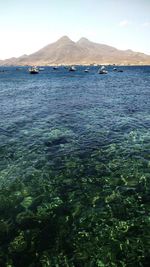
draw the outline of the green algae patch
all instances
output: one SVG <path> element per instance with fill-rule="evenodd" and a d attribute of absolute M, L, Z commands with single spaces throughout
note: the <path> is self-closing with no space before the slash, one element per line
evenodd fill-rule
<path fill-rule="evenodd" d="M 37 146 L 29 152 L 28 147 L 23 147 L 23 154 L 20 146 L 16 147 L 15 154 L 12 158 L 12 147 L 3 147 L 1 154 L 6 156 L 0 171 L 0 266 L 18 267 L 22 266 L 29 267 L 54 267 L 58 266 L 71 267 L 115 267 L 137 267 L 148 266 L 150 258 L 150 196 L 149 157 L 147 152 L 149 148 L 149 143 L 143 144 L 143 139 L 134 131 L 129 133 L 128 144 L 126 139 L 121 144 L 112 143 L 86 151 L 80 151 L 76 149 L 70 153 L 60 153 L 60 144 L 68 145 L 66 141 L 70 134 L 64 135 L 60 129 L 54 129 L 49 136 L 45 136 L 48 143 L 45 144 L 45 138 L 39 150 Z M 53 159 L 52 155 L 56 150 L 49 151 L 57 145 L 57 153 Z"/>

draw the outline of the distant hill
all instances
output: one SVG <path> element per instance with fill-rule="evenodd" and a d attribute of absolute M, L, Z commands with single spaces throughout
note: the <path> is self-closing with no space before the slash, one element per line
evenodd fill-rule
<path fill-rule="evenodd" d="M 28 55 L 24 55 L 18 58 L 12 58 L 0 61 L 0 65 L 69 65 L 82 64 L 86 65 L 93 64 L 111 64 L 126 65 L 130 64 L 135 65 L 150 65 L 150 56 L 143 53 L 135 52 L 131 50 L 120 50 L 110 46 L 96 43 L 92 42 L 85 38 L 81 38 L 77 43 L 73 41 L 66 36 L 64 36 L 53 43 L 48 45 L 36 52 L 32 54 Z"/>

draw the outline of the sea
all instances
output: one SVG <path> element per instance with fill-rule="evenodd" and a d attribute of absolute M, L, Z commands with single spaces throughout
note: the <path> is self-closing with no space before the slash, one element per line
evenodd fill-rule
<path fill-rule="evenodd" d="M 57 265 L 59 266 L 107 266 L 110 260 L 109 255 L 107 259 L 101 255 L 101 260 L 92 258 L 90 265 L 90 258 L 85 255 L 79 256 L 84 246 L 89 249 L 90 245 L 97 242 L 88 224 L 95 219 L 94 229 L 97 229 L 97 237 L 100 232 L 98 225 L 105 229 L 104 234 L 117 220 L 127 222 L 135 222 L 136 218 L 150 216 L 150 200 L 147 196 L 141 201 L 143 194 L 147 194 L 150 181 L 150 66 L 122 66 L 116 67 L 124 72 L 113 71 L 114 66 L 107 66 L 108 73 L 104 75 L 98 74 L 98 66 L 89 66 L 89 72 L 84 72 L 86 66 L 77 66 L 77 71 L 69 72 L 67 68 L 61 66 L 57 69 L 47 66 L 36 75 L 31 75 L 28 71 L 28 67 L 0 67 L 0 187 L 7 196 L 7 201 L 12 203 L 12 198 L 18 199 L 4 209 L 9 211 L 6 216 L 3 210 L 0 214 L 3 221 L 8 221 L 15 225 L 17 220 L 11 219 L 12 213 L 16 213 L 16 217 L 21 213 L 29 211 L 39 216 L 40 208 L 47 203 L 53 203 L 51 207 L 44 206 L 44 211 L 51 209 L 59 221 L 60 217 L 66 218 L 65 224 L 71 215 L 74 222 L 70 221 L 71 229 L 64 233 L 65 239 L 76 247 L 73 257 L 64 244 L 66 256 L 71 265 Z M 15 239 L 25 228 L 21 227 L 10 240 L 7 236 L 5 242 L 12 248 Z M 122 257 L 124 261 L 135 262 L 140 249 L 135 245 L 135 259 L 130 260 L 130 253 L 126 253 Z M 20 266 L 20 257 L 17 264 L 12 255 L 15 248 L 9 251 L 10 259 L 10 266 Z M 39 266 L 57 266 L 55 260 L 60 251 L 55 250 L 55 259 L 51 256 L 49 260 L 52 264 Z M 118 205 L 114 211 L 114 203 L 121 203 L 121 209 L 128 210 L 121 215 L 117 213 Z M 142 231 L 138 234 L 133 233 L 133 244 L 137 235 L 141 241 L 146 236 Z M 120 202 L 119 197 L 127 199 L 132 196 L 128 204 Z M 123 262 L 118 255 L 110 261 Z M 110 218 L 116 218 L 115 222 L 108 223 L 108 228 L 105 227 Z M 121 240 L 125 242 L 123 237 L 114 236 L 114 240 Z M 143 258 L 148 255 L 142 254 L 140 261 L 144 267 Z M 148 246 L 146 241 L 142 241 L 143 247 Z M 145 229 L 144 222 L 140 221 L 140 225 Z M 43 244 L 42 251 L 49 249 Z M 31 250 L 26 249 L 26 253 L 30 256 Z M 94 255 L 91 246 L 89 254 Z M 119 233 L 124 228 L 119 225 Z M 100 222 L 98 214 L 104 219 Z M 77 250 L 82 242 L 79 254 Z M 4 256 L 3 262 L 9 262 Z M 41 201 L 36 200 L 41 194 Z M 108 244 L 111 238 L 107 235 Z M 24 251 L 18 249 L 16 253 Z M 74 237 L 68 237 L 68 233 Z"/>

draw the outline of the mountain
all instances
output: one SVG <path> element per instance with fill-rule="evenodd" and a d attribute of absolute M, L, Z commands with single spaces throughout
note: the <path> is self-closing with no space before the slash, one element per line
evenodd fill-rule
<path fill-rule="evenodd" d="M 91 64 L 118 64 L 125 65 L 129 64 L 138 65 L 150 65 L 150 56 L 143 53 L 135 52 L 131 50 L 120 50 L 110 46 L 96 43 L 92 42 L 85 38 L 81 38 L 79 41 L 75 42 L 66 36 L 64 36 L 55 42 L 46 46 L 38 51 L 29 55 L 24 55 L 20 57 L 16 58 L 12 58 L 0 61 L 0 65 L 62 65 L 67 65 L 82 64 L 86 65 Z"/>

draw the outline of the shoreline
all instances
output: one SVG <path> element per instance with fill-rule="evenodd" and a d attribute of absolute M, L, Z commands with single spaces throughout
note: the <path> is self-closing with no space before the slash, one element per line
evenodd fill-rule
<path fill-rule="evenodd" d="M 0 65 L 0 69 L 2 67 L 27 67 L 37 65 L 35 66 L 51 67 L 56 67 L 54 66 L 61 67 L 65 67 L 69 66 L 67 67 L 74 66 L 81 66 L 86 67 L 84 66 L 93 67 L 98 67 L 102 65 L 109 67 L 109 66 L 112 67 L 118 66 L 125 67 L 135 67 L 133 66 L 137 67 L 137 66 L 141 67 L 150 66 L 150 62 L 149 64 L 115 64 L 117 63 L 112 64 L 106 63 L 90 64 L 77 64 L 73 63 L 71 64 L 49 64 L 51 65 L 43 64 L 32 64 L 18 65 L 14 64 L 6 65 L 8 64 L 2 65 Z"/>

